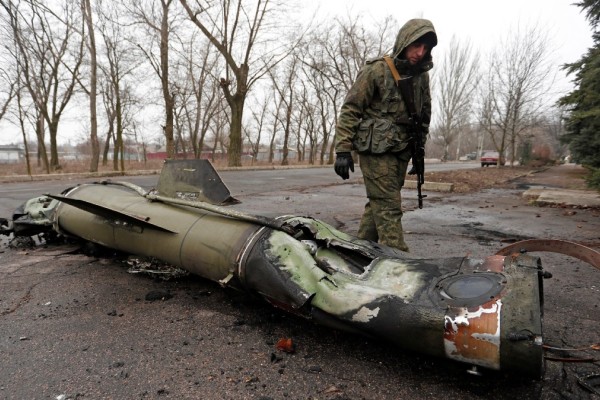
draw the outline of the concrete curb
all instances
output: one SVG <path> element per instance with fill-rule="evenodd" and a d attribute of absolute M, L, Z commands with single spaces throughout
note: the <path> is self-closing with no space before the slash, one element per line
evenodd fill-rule
<path fill-rule="evenodd" d="M 600 196 L 599 192 L 580 190 L 554 189 L 538 189 L 530 189 L 524 192 L 522 196 L 534 204 L 542 206 L 547 205 L 561 205 L 579 208 L 600 208 Z"/>
<path fill-rule="evenodd" d="M 134 171 L 129 171 L 121 172 L 117 171 L 113 172 L 77 173 L 48 174 L 0 176 L 0 183 L 32 182 L 37 181 L 68 180 L 87 178 L 107 178 L 127 176 L 150 175 L 158 175 L 161 170 L 138 170 Z"/>
<path fill-rule="evenodd" d="M 70 180 L 86 178 L 109 178 L 127 176 L 154 175 L 160 175 L 161 170 L 129 170 L 124 172 L 118 171 L 96 172 L 66 173 L 43 174 L 33 175 L 14 175 L 0 176 L 0 183 L 30 182 L 35 181 L 64 180 Z M 320 168 L 334 167 L 330 165 L 292 165 L 286 166 L 272 165 L 270 166 L 253 166 L 231 167 L 214 167 L 218 171 L 256 170 L 274 170 L 297 169 Z"/>
<path fill-rule="evenodd" d="M 432 191 L 439 192 L 453 192 L 454 188 L 454 183 L 430 182 L 425 182 L 422 186 L 422 190 Z M 417 189 L 417 181 L 411 180 L 405 180 L 404 187 L 411 189 Z"/>
<path fill-rule="evenodd" d="M 67 181 L 86 178 L 116 178 L 124 176 L 160 175 L 160 170 L 134 170 L 122 172 L 118 171 L 110 172 L 78 173 L 47 174 L 27 175 L 0 176 L 0 183 L 33 182 L 40 181 L 63 180 Z M 332 167 L 329 165 L 293 166 L 260 166 L 228 167 L 216 168 L 217 171 L 257 170 L 277 170 L 294 169 L 323 168 Z M 453 192 L 454 188 L 454 183 L 426 182 L 422 186 L 423 190 L 439 192 Z M 413 180 L 405 180 L 404 187 L 410 189 L 417 189 L 417 182 Z"/>

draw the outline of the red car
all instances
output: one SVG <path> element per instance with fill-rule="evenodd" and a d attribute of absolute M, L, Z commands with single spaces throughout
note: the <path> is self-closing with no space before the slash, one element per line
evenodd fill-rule
<path fill-rule="evenodd" d="M 482 168 L 483 167 L 491 165 L 498 165 L 499 159 L 499 153 L 495 151 L 487 151 L 482 154 L 482 155 L 480 159 L 481 163 Z"/>

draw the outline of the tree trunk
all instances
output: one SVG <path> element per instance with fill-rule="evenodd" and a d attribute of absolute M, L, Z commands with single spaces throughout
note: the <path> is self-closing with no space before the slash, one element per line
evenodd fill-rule
<path fill-rule="evenodd" d="M 19 123 L 23 139 L 25 154 L 27 170 L 28 175 L 30 176 L 32 175 L 30 155 L 29 154 L 29 148 L 26 131 L 23 112 L 21 101 L 21 92 L 17 91 L 16 95 L 17 99 L 18 115 Z"/>
<path fill-rule="evenodd" d="M 291 99 L 286 109 L 286 121 L 284 131 L 284 137 L 282 154 L 282 158 L 281 165 L 284 166 L 289 164 L 288 156 L 289 152 L 288 150 L 289 142 L 290 131 L 291 121 Z"/>
<path fill-rule="evenodd" d="M 241 166 L 242 140 L 242 117 L 245 98 L 240 96 L 235 98 L 231 104 L 231 112 L 232 110 L 229 138 L 228 161 L 228 167 L 236 167 Z"/>
<path fill-rule="evenodd" d="M 90 57 L 90 101 L 89 105 L 90 109 L 90 135 L 91 149 L 90 172 L 97 172 L 98 170 L 100 148 L 97 131 L 97 109 L 96 105 L 97 91 L 97 70 L 96 47 L 90 0 L 84 0 L 83 7 L 86 24 L 88 28 Z"/>
<path fill-rule="evenodd" d="M 123 139 L 122 134 L 123 130 L 122 117 L 122 110 L 119 90 L 116 90 L 116 101 L 115 105 L 116 115 L 116 134 L 114 146 L 113 171 L 119 171 L 119 157 L 123 155 Z M 123 166 L 123 163 L 120 164 Z"/>
<path fill-rule="evenodd" d="M 50 163 L 50 167 L 51 171 L 56 171 L 61 169 L 58 156 L 57 140 L 58 122 L 57 120 L 52 120 L 49 125 L 50 147 L 51 156 Z"/>
<path fill-rule="evenodd" d="M 167 158 L 172 159 L 175 157 L 175 148 L 173 127 L 174 123 L 174 96 L 170 93 L 169 82 L 169 21 L 168 23 L 170 1 L 162 1 L 162 7 L 163 11 L 162 15 L 160 35 L 160 48 L 161 70 L 161 82 L 164 102 L 165 104 L 165 122 L 164 131 L 166 143 Z"/>
<path fill-rule="evenodd" d="M 45 141 L 44 133 L 45 131 L 45 120 L 41 114 L 38 114 L 36 128 L 36 133 L 38 144 L 38 166 L 40 166 L 40 161 L 41 161 L 44 169 L 47 174 L 51 173 L 50 172 L 50 168 Z"/>
<path fill-rule="evenodd" d="M 111 121 L 110 125 L 111 124 L 108 132 L 107 133 L 106 139 L 104 145 L 102 160 L 102 164 L 103 166 L 107 166 L 108 155 L 110 148 L 110 141 L 113 134 L 113 124 Z"/>

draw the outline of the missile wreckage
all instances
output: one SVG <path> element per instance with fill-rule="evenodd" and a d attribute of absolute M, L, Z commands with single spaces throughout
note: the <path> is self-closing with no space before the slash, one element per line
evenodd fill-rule
<path fill-rule="evenodd" d="M 539 259 L 525 251 L 557 251 L 580 258 L 600 268 L 600 254 L 584 246 L 559 241 L 537 240 L 516 243 L 484 259 L 462 257 L 415 259 L 398 250 L 344 233 L 322 221 L 307 216 L 281 216 L 274 218 L 243 213 L 227 206 L 237 203 L 207 160 L 166 161 L 155 189 L 147 190 L 127 182 L 104 181 L 67 188 L 59 195 L 45 195 L 28 201 L 14 212 L 12 220 L 4 220 L 0 232 L 5 235 L 30 236 L 48 232 L 89 242 L 130 254 L 155 258 L 226 286 L 258 294 L 274 306 L 336 329 L 380 339 L 398 347 L 487 369 L 507 371 L 540 379 L 544 371 L 543 331 L 543 278 L 548 276 Z"/>

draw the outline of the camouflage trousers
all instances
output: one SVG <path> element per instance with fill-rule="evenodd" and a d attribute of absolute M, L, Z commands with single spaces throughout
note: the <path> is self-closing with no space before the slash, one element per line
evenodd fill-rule
<path fill-rule="evenodd" d="M 358 232 L 360 238 L 370 240 L 408 252 L 409 248 L 404 240 L 401 220 L 403 215 L 401 204 L 401 189 L 404 185 L 404 181 L 410 156 L 410 152 L 406 150 L 398 153 L 370 154 L 360 154 L 360 166 L 364 179 L 368 200 L 363 213 Z"/>

